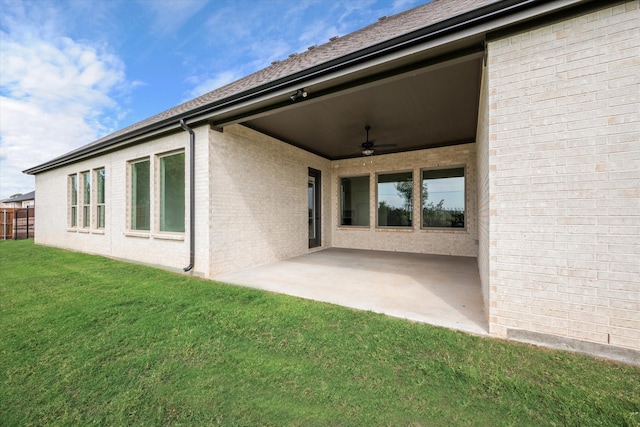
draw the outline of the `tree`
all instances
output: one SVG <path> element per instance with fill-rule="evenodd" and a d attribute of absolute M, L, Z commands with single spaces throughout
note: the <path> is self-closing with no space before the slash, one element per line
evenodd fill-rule
<path fill-rule="evenodd" d="M 378 217 L 379 225 L 386 226 L 411 226 L 411 212 L 403 208 L 395 208 L 389 205 L 384 201 L 379 201 Z"/>
<path fill-rule="evenodd" d="M 396 190 L 400 196 L 404 199 L 405 203 L 405 209 L 411 212 L 413 203 L 412 204 L 413 198 L 413 180 L 407 180 L 405 181 L 400 181 L 395 184 Z"/>
<path fill-rule="evenodd" d="M 22 193 L 16 193 L 10 196 L 11 199 L 19 197 L 23 195 Z"/>
<path fill-rule="evenodd" d="M 405 200 L 405 205 L 410 209 L 412 205 L 413 187 L 413 181 L 406 180 L 408 181 L 401 181 L 395 184 L 396 190 L 401 197 Z M 424 201 L 428 200 L 428 194 L 427 183 L 423 183 L 422 188 L 422 200 Z"/>

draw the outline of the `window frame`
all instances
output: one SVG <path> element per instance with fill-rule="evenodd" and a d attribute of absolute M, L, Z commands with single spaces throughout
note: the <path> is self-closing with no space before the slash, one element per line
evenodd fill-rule
<path fill-rule="evenodd" d="M 413 169 L 407 169 L 405 170 L 389 171 L 377 172 L 375 175 L 375 190 L 376 194 L 375 205 L 375 223 L 377 229 L 413 230 L 415 226 L 415 174 Z M 411 174 L 412 186 L 412 193 L 411 207 L 409 210 L 411 224 L 406 226 L 400 225 L 380 225 L 379 204 L 380 195 L 379 188 L 379 176 L 399 174 L 403 174 L 405 173 Z"/>
<path fill-rule="evenodd" d="M 68 207 L 69 205 L 68 214 L 68 222 L 67 224 L 68 228 L 77 229 L 78 227 L 78 175 L 79 174 L 76 173 L 68 175 Z"/>
<path fill-rule="evenodd" d="M 456 164 L 454 165 L 449 165 L 445 166 L 420 169 L 420 229 L 425 230 L 459 232 L 466 232 L 468 228 L 468 202 L 467 197 L 468 193 L 467 176 L 467 165 L 463 164 Z M 423 175 L 425 171 L 439 171 L 454 170 L 457 169 L 462 169 L 463 177 L 462 175 L 464 188 L 463 190 L 464 214 L 464 227 L 448 227 L 424 226 L 424 200 L 422 188 L 424 179 Z"/>
<path fill-rule="evenodd" d="M 152 217 L 153 195 L 152 178 L 153 164 L 151 156 L 148 156 L 128 161 L 128 177 L 129 175 L 127 205 L 128 209 L 127 218 L 127 227 L 129 231 L 136 233 L 142 233 L 147 234 L 151 233 L 152 227 Z M 136 183 L 134 172 L 135 165 L 146 162 L 148 165 L 148 177 L 147 181 L 149 202 L 148 200 L 146 216 L 147 228 L 134 228 L 135 218 L 134 218 L 137 214 L 137 207 L 135 212 L 134 209 L 134 198 L 138 192 L 133 190 Z"/>
<path fill-rule="evenodd" d="M 94 229 L 103 230 L 106 224 L 106 171 L 105 167 L 94 168 L 92 174 L 95 181 L 94 191 L 95 207 L 92 211 L 95 215 Z M 102 170 L 102 193 L 100 190 L 100 173 Z M 102 194 L 102 199 L 100 198 L 100 194 Z"/>
<path fill-rule="evenodd" d="M 187 163 L 186 150 L 182 149 L 175 150 L 161 153 L 155 155 L 156 171 L 154 178 L 155 181 L 153 187 L 156 192 L 157 196 L 155 200 L 153 216 L 158 219 L 154 227 L 154 232 L 159 234 L 182 235 L 186 232 L 187 220 L 186 208 L 187 204 L 187 192 L 186 188 L 187 180 Z M 162 170 L 163 166 L 163 159 L 177 155 L 183 155 L 183 227 L 182 231 L 163 230 L 163 206 L 164 198 Z"/>
<path fill-rule="evenodd" d="M 339 227 L 352 228 L 360 228 L 367 229 L 371 227 L 371 174 L 346 175 L 338 177 L 338 213 Z M 343 179 L 351 179 L 354 178 L 368 178 L 367 195 L 367 216 L 368 224 L 366 225 L 343 224 L 343 193 L 342 191 Z"/>
<path fill-rule="evenodd" d="M 92 221 L 91 220 L 91 192 L 92 188 L 91 181 L 91 172 L 88 170 L 84 170 L 79 173 L 80 178 L 79 182 L 82 189 L 81 194 L 82 195 L 81 200 L 81 214 L 80 221 L 82 229 L 90 229 Z"/>

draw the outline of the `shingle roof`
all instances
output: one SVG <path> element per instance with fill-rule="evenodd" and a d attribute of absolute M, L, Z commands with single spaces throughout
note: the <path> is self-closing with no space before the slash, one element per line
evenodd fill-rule
<path fill-rule="evenodd" d="M 31 192 L 13 198 L 9 198 L 1 200 L 0 199 L 0 203 L 10 203 L 23 201 L 28 200 L 34 200 L 35 198 L 35 191 L 31 191 Z"/>
<path fill-rule="evenodd" d="M 269 82 L 282 78 L 346 55 L 395 37 L 469 11 L 498 0 L 435 0 L 433 1 L 396 15 L 382 19 L 375 23 L 350 34 L 332 40 L 327 43 L 298 54 L 293 54 L 288 58 L 222 87 L 191 100 L 97 140 L 92 144 L 99 144 L 110 139 L 129 133 L 155 123 L 180 115 Z"/>

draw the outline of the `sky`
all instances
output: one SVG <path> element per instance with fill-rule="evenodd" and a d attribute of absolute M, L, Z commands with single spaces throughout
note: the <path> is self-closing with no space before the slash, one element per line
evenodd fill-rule
<path fill-rule="evenodd" d="M 0 0 L 0 199 L 35 189 L 34 178 L 20 171 L 45 162 L 104 136 L 266 67 L 276 60 L 285 60 L 290 54 L 305 52 L 309 46 L 324 44 L 333 36 L 341 36 L 373 23 L 383 16 L 390 16 L 426 2 L 422 0 L 67 0 Z"/>
<path fill-rule="evenodd" d="M 443 200 L 443 209 L 453 209 L 464 210 L 464 199 L 465 195 L 464 188 L 464 177 L 450 178 L 432 179 L 427 182 L 422 183 L 423 186 L 427 185 L 428 193 L 428 199 L 422 201 L 418 201 L 418 204 L 423 203 L 423 206 L 430 204 L 436 205 Z M 383 201 L 389 206 L 396 208 L 406 208 L 406 201 L 401 192 L 396 189 L 395 183 L 392 182 L 388 183 L 377 183 L 377 196 L 379 201 Z"/>

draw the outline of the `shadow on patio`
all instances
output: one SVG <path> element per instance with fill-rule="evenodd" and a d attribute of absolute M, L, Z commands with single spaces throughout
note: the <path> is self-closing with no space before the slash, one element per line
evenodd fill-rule
<path fill-rule="evenodd" d="M 476 258 L 394 252 L 332 248 L 261 266 L 217 276 L 214 280 L 320 301 L 332 303 L 361 310 L 367 310 L 388 315 L 464 331 L 480 335 L 488 335 Z"/>

